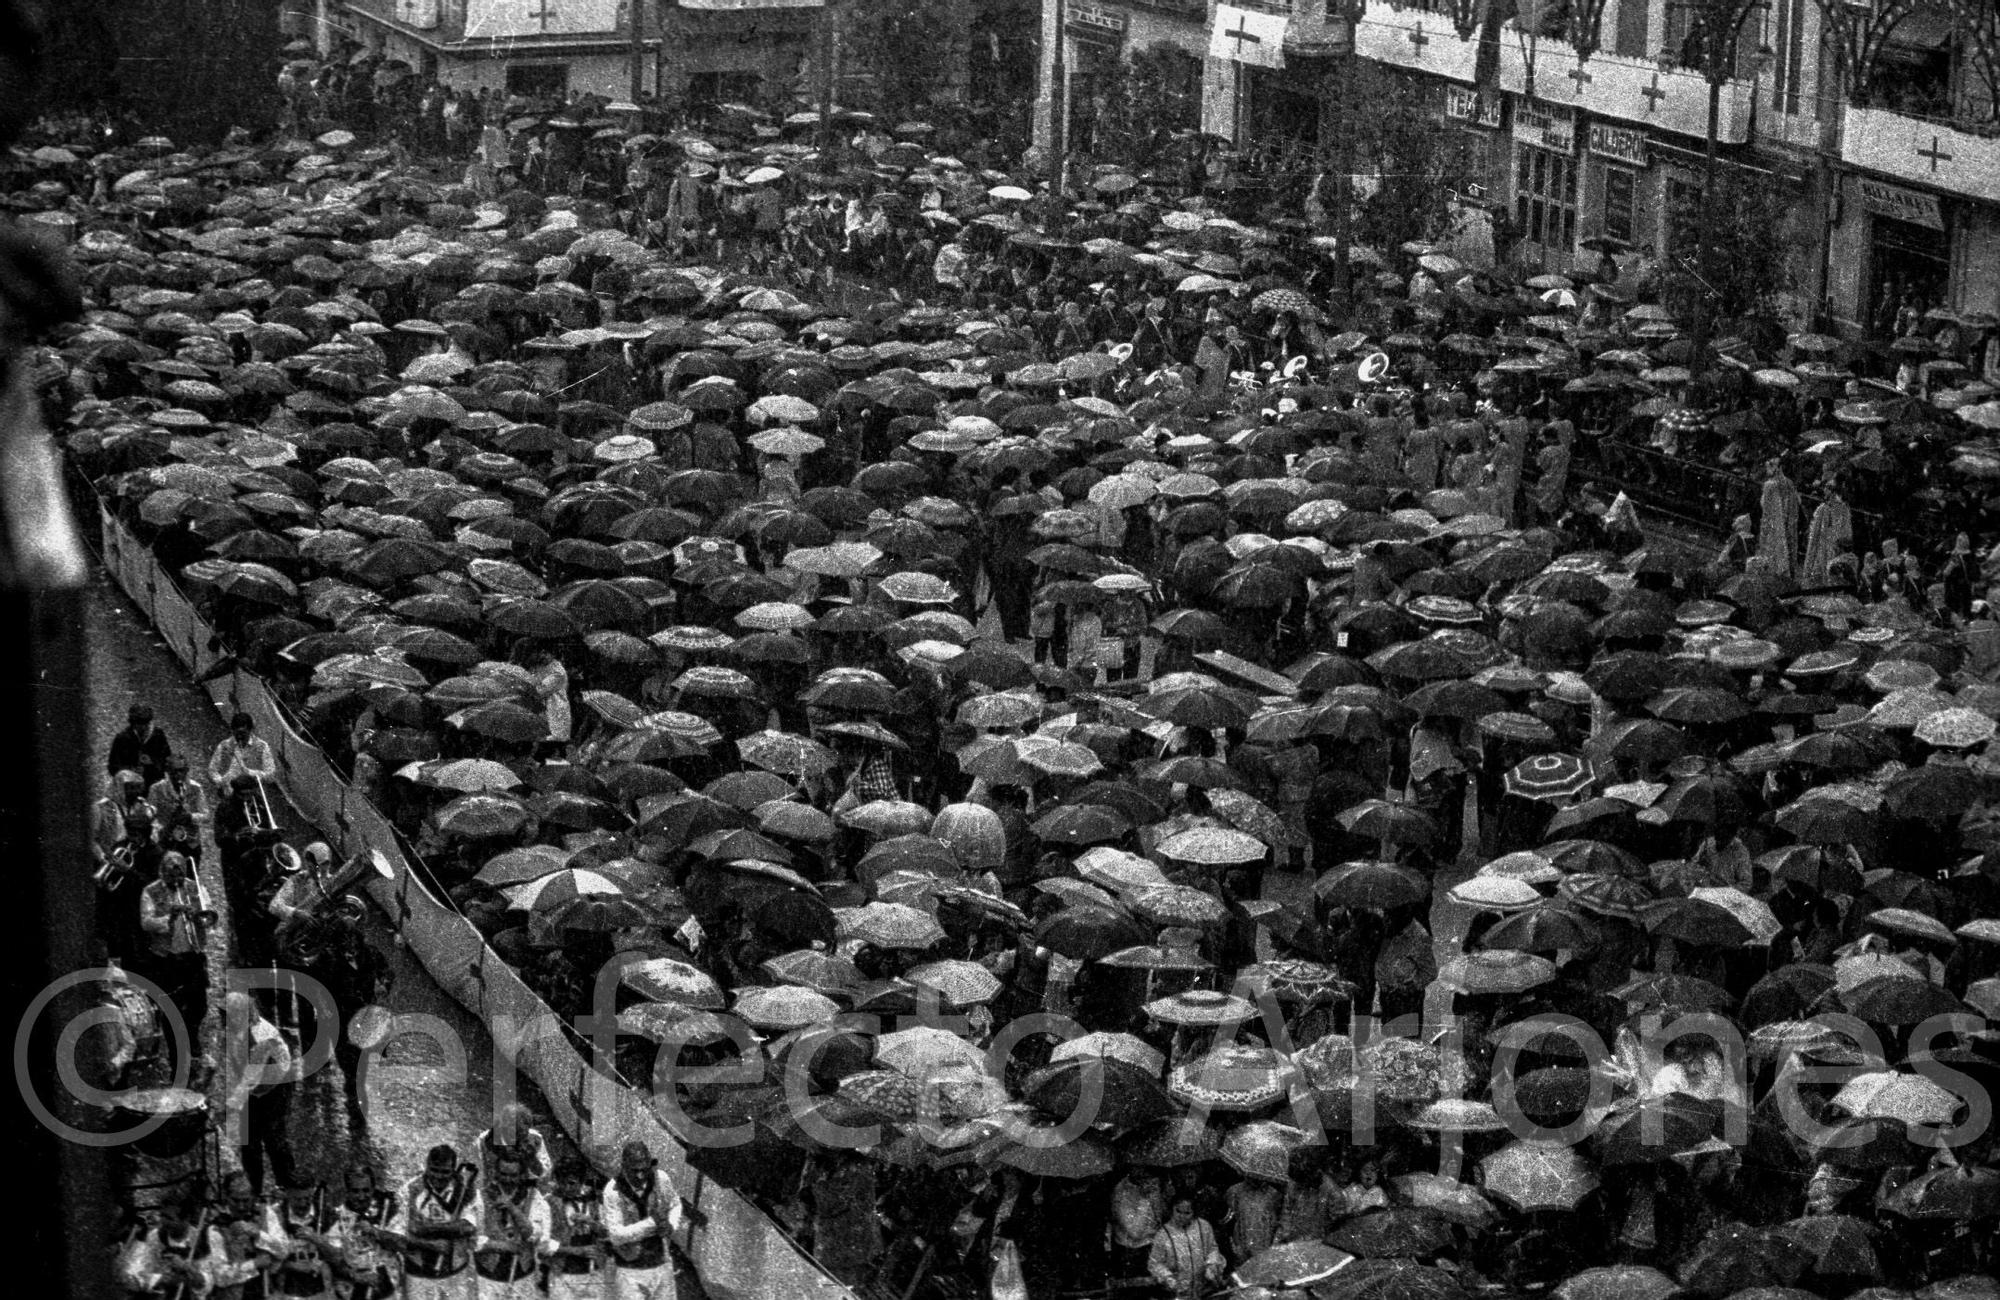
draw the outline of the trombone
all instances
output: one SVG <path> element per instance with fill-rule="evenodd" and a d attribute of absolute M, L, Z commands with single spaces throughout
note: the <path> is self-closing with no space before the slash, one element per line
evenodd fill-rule
<path fill-rule="evenodd" d="M 262 776 L 255 776 L 253 789 L 246 798 L 246 810 L 250 819 L 250 830 L 261 833 L 276 833 L 280 829 L 272 810 L 266 786 Z"/>

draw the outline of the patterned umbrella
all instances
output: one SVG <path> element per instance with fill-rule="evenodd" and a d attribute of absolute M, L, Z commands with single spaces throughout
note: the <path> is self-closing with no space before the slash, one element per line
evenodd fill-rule
<path fill-rule="evenodd" d="M 1289 1163 L 1292 1152 L 1306 1145 L 1310 1139 L 1306 1131 L 1270 1120 L 1255 1120 L 1232 1129 L 1222 1140 L 1222 1160 L 1232 1168 L 1249 1177 L 1281 1185 L 1290 1181 Z"/>
<path fill-rule="evenodd" d="M 763 961 L 760 968 L 772 977 L 786 984 L 798 985 L 821 993 L 851 995 L 865 982 L 860 972 L 853 962 L 845 958 L 811 949 L 801 949 Z"/>
<path fill-rule="evenodd" d="M 1215 990 L 1192 989 L 1146 1003 L 1145 1009 L 1150 1016 L 1165 1023 L 1187 1026 L 1212 1026 L 1245 1022 L 1256 1015 L 1256 1006 L 1245 999 Z"/>
<path fill-rule="evenodd" d="M 1247 1112 L 1259 1110 L 1284 1098 L 1296 1072 L 1286 1057 L 1275 1049 L 1233 1044 L 1226 1044 L 1171 1071 L 1168 1088 L 1171 1095 L 1191 1105 L 1212 1110 Z"/>
<path fill-rule="evenodd" d="M 1487 1192 L 1525 1212 L 1548 1210 L 1573 1211 L 1582 1199 L 1598 1186 L 1600 1181 L 1580 1153 L 1569 1144 L 1546 1141 L 1518 1141 L 1482 1161 L 1480 1172 L 1482 1184 Z"/>
<path fill-rule="evenodd" d="M 1589 789 L 1596 776 L 1588 760 L 1575 755 L 1552 753 L 1533 756 L 1508 770 L 1503 781 L 1507 793 L 1530 800 L 1559 803 L 1565 802 Z"/>
<path fill-rule="evenodd" d="M 738 989 L 731 1011 L 754 1028 L 784 1032 L 825 1022 L 840 1012 L 840 1005 L 824 994 L 801 986 L 781 985 Z"/>

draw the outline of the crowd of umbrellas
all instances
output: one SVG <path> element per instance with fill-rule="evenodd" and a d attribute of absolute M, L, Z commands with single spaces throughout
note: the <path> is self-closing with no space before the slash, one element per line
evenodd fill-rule
<path fill-rule="evenodd" d="M 1312 1193 L 1325 1151 L 1380 1154 L 1391 1202 L 1233 1261 L 1238 1295 L 1309 1289 L 1322 1300 L 1457 1300 L 1476 1291 L 1553 1288 L 1560 1300 L 1843 1296 L 1868 1287 L 1987 1297 L 2000 1192 L 1987 1120 L 2000 1004 L 1997 687 L 1971 669 L 1964 635 L 1887 604 L 1717 566 L 1705 549 L 1662 539 L 1614 555 L 1451 488 L 1415 492 L 1400 469 L 1344 439 L 1357 369 L 1217 387 L 1137 374 L 1110 344 L 1051 358 L 1028 332 L 958 309 L 893 302 L 847 317 L 729 268 L 677 265 L 580 205 L 475 213 L 338 133 L 318 142 L 195 154 L 145 140 L 116 162 L 112 204 L 66 209 L 31 187 L 78 161 L 54 146 L 16 158 L 20 203 L 67 229 L 90 309 L 35 359 L 73 460 L 323 741 L 412 831 L 432 875 L 566 1014 L 586 1004 L 596 957 L 617 962 L 621 1033 L 685 1049 L 659 1086 L 693 1120 L 755 1124 L 750 1150 L 697 1156 L 774 1201 L 829 1125 L 873 1132 L 860 1154 L 892 1181 L 1012 1172 L 1091 1212 L 1019 1242 L 1033 1278 L 1072 1282 L 1063 1233 L 1101 1234 L 1104 1190 L 1135 1168 Z M 1175 293 L 1230 296 L 1260 232 L 1183 207 L 1138 205 L 1132 241 L 1093 240 L 1077 256 L 1185 271 Z M 1538 380 L 1577 358 L 1556 338 L 1355 336 L 1333 346 Z M 1678 334 L 1663 310 L 1639 306 L 1631 356 L 1568 381 L 1624 392 Z M 1026 191 L 965 177 L 968 219 L 1019 235 Z M 1080 1036 L 988 1051 L 1018 1015 L 1067 1014 Z M 1314 314 L 1306 294 L 1274 285 L 1251 299 L 1270 316 Z M 1469 932 L 1440 963 L 1426 926 L 1454 916 Z M 1518 291 L 1561 312 L 1575 296 L 1554 282 Z M 1574 1016 L 1575 1039 L 1522 1023 Z"/>

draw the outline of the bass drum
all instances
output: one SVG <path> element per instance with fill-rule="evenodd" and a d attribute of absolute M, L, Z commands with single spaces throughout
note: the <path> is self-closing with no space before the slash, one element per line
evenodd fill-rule
<path fill-rule="evenodd" d="M 159 1087 L 136 1090 L 122 1097 L 115 1108 L 119 1129 L 133 1130 L 150 1123 L 157 1125 L 132 1144 L 137 1151 L 156 1160 L 171 1161 L 187 1155 L 197 1147 L 208 1129 L 209 1103 L 205 1094 L 185 1087 Z"/>

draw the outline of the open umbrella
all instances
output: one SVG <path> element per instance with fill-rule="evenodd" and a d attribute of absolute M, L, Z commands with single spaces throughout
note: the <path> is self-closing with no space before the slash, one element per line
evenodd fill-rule
<path fill-rule="evenodd" d="M 1482 1161 L 1480 1172 L 1482 1186 L 1491 1194 L 1523 1211 L 1572 1210 L 1600 1183 L 1598 1177 L 1581 1152 L 1566 1143 L 1528 1140 L 1516 1142 Z"/>

